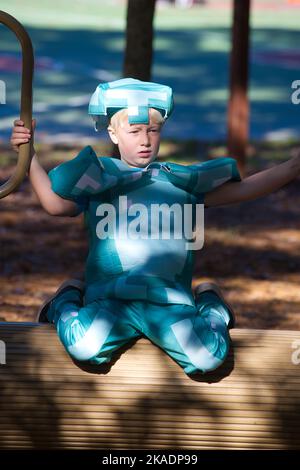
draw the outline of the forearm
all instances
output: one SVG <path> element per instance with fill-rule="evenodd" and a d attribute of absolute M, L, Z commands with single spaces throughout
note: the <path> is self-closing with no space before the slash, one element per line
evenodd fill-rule
<path fill-rule="evenodd" d="M 241 195 L 242 201 L 250 200 L 262 197 L 276 191 L 296 178 L 300 173 L 300 162 L 299 158 L 292 158 L 292 159 L 268 169 L 245 178 L 241 183 L 242 188 L 241 191 Z"/>
<path fill-rule="evenodd" d="M 241 202 L 248 201 L 265 196 L 277 190 L 290 182 L 300 174 L 300 157 L 295 157 L 285 162 L 250 176 L 239 182 L 228 182 L 205 195 L 205 205 L 209 207 Z"/>
<path fill-rule="evenodd" d="M 23 120 L 15 119 L 11 139 L 10 141 L 13 149 L 17 152 L 19 152 L 19 146 L 27 142 L 31 142 L 30 152 L 32 156 L 28 172 L 28 175 L 32 186 L 43 208 L 51 215 L 66 215 L 73 216 L 79 214 L 79 209 L 76 203 L 63 198 L 58 195 L 52 190 L 49 176 L 39 162 L 34 147 L 34 137 L 33 139 L 36 123 L 33 119 L 31 129 L 25 127 Z"/>
<path fill-rule="evenodd" d="M 44 169 L 40 164 L 35 153 L 32 158 L 28 174 L 31 184 L 42 206 L 49 214 L 54 215 L 75 215 L 78 211 L 78 207 L 74 202 L 64 199 L 59 196 L 52 190 L 51 186 L 51 182 L 49 177 L 47 173 Z"/>

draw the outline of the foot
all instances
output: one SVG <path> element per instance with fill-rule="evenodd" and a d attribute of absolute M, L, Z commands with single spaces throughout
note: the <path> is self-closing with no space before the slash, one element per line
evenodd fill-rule
<path fill-rule="evenodd" d="M 42 305 L 38 311 L 36 318 L 36 321 L 40 323 L 49 323 L 49 321 L 47 317 L 47 313 L 51 303 L 53 299 L 57 297 L 57 295 L 61 293 L 67 289 L 71 287 L 79 289 L 82 293 L 84 291 L 85 285 L 81 280 L 77 279 L 71 279 L 62 283 L 62 284 L 53 295 L 48 298 Z"/>
<path fill-rule="evenodd" d="M 203 292 L 212 291 L 218 296 L 227 308 L 230 316 L 230 319 L 228 325 L 228 329 L 234 328 L 235 324 L 235 315 L 233 310 L 231 306 L 225 299 L 220 288 L 219 288 L 217 284 L 210 282 L 206 282 L 199 284 L 195 289 L 195 301 Z"/>

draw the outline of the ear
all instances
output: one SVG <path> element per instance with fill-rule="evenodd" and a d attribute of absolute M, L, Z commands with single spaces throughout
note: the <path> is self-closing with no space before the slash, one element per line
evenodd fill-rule
<path fill-rule="evenodd" d="M 109 125 L 108 130 L 107 128 L 110 138 L 114 144 L 118 145 L 118 139 L 116 135 L 115 130 L 110 126 Z"/>

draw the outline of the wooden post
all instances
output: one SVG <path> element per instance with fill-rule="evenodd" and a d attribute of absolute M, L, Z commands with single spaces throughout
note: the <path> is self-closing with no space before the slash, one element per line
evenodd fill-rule
<path fill-rule="evenodd" d="M 246 156 L 246 147 L 248 139 L 249 115 L 249 107 L 247 94 L 248 76 L 249 44 L 249 27 L 250 5 L 251 0 L 233 0 L 232 46 L 230 66 L 230 93 L 228 111 L 228 151 L 229 155 L 237 159 L 240 172 L 244 174 L 245 170 Z"/>

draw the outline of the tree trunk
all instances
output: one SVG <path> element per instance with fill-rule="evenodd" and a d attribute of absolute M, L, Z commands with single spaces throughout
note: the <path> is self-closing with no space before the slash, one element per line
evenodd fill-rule
<path fill-rule="evenodd" d="M 245 170 L 246 156 L 246 148 L 248 140 L 249 114 L 249 107 L 247 94 L 248 80 L 249 33 L 250 0 L 234 0 L 234 7 L 232 33 L 232 47 L 230 69 L 230 94 L 228 112 L 228 149 L 230 156 L 237 159 L 240 172 L 244 174 Z"/>
<path fill-rule="evenodd" d="M 151 81 L 151 74 L 153 47 L 153 22 L 156 0 L 128 0 L 127 9 L 126 43 L 123 68 L 123 76 L 147 81 Z M 113 143 L 111 153 L 115 158 L 120 157 L 118 146 Z"/>
<path fill-rule="evenodd" d="M 124 77 L 130 77 L 146 81 L 151 81 L 151 73 L 153 46 L 153 22 L 156 0 L 128 0 L 127 15 L 126 45 L 123 72 Z"/>

